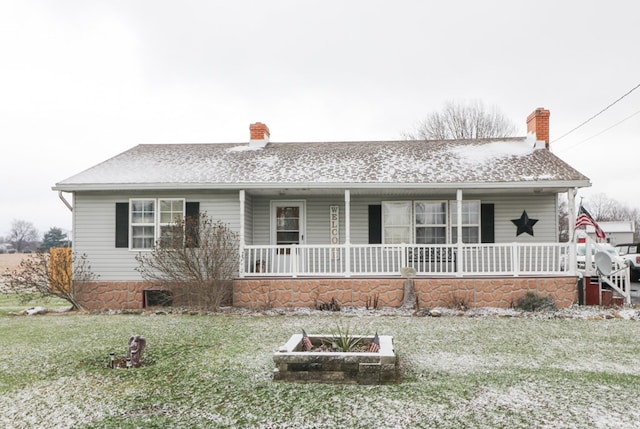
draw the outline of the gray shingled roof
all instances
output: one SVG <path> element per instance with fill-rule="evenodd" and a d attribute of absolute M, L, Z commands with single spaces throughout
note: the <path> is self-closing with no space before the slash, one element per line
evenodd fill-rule
<path fill-rule="evenodd" d="M 58 183 L 53 189 L 60 190 L 182 188 L 233 188 L 297 186 L 314 187 L 338 186 L 345 184 L 355 188 L 361 187 L 454 186 L 464 185 L 478 187 L 500 184 L 507 186 L 561 187 L 566 186 L 590 186 L 589 179 L 547 150 L 535 148 L 533 138 L 518 138 L 477 140 L 356 142 L 270 143 L 265 148 L 255 148 L 245 144 L 147 144 L 139 145 L 102 163 Z"/>

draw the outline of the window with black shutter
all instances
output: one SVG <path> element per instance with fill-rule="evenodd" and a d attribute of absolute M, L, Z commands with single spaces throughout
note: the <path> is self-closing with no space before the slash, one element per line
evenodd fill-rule
<path fill-rule="evenodd" d="M 382 207 L 379 203 L 378 205 L 369 205 L 368 210 L 368 217 L 369 239 L 369 244 L 382 244 Z"/>
<path fill-rule="evenodd" d="M 185 237 L 186 238 L 185 243 L 186 247 L 191 248 L 195 248 L 199 247 L 199 206 L 199 202 L 186 202 L 186 217 L 185 224 L 186 228 Z"/>
<path fill-rule="evenodd" d="M 115 248 L 129 248 L 129 203 L 116 203 L 115 210 Z"/>
<path fill-rule="evenodd" d="M 156 242 L 168 242 L 175 230 L 172 225 L 176 218 L 182 219 L 183 213 L 187 227 L 185 235 L 187 239 L 186 245 L 190 247 L 198 247 L 199 227 L 199 202 L 186 202 L 182 199 L 162 199 L 149 198 L 145 199 L 132 199 L 127 203 L 119 202 L 115 204 L 115 248 L 130 248 L 135 250 L 152 249 Z M 130 246 L 130 234 L 133 229 L 132 245 Z"/>
<path fill-rule="evenodd" d="M 495 243 L 495 205 L 491 203 L 482 203 L 481 206 L 481 243 Z"/>

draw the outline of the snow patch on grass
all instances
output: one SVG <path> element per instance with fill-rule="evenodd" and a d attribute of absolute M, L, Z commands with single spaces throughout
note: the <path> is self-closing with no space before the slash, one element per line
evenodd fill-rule
<path fill-rule="evenodd" d="M 94 377 L 79 373 L 71 377 L 63 377 L 49 381 L 42 381 L 33 383 L 28 386 L 12 392 L 4 392 L 0 397 L 0 422 L 5 427 L 34 427 L 67 428 L 77 427 L 79 422 L 86 422 L 99 419 L 108 414 L 117 413 L 117 402 L 113 396 L 113 387 L 108 380 Z"/>
<path fill-rule="evenodd" d="M 411 317 L 412 311 L 393 309 L 371 310 L 345 307 L 341 312 L 320 312 L 308 309 L 276 309 L 265 312 L 231 311 L 227 314 L 58 315 L 3 319 L 0 325 L 0 349 L 5 353 L 0 362 L 0 427 L 70 428 L 85 425 L 93 427 L 254 427 L 261 428 L 386 427 L 439 427 L 582 428 L 637 427 L 640 410 L 632 405 L 640 395 L 640 326 L 637 309 L 591 309 L 575 308 L 543 313 L 526 313 L 511 309 L 474 309 L 463 312 L 439 308 L 441 317 Z M 329 332 L 338 324 L 348 324 L 355 334 L 393 335 L 403 381 L 398 385 L 374 386 L 310 385 L 271 381 L 273 350 L 303 328 L 310 332 Z M 148 365 L 134 370 L 112 370 L 105 368 L 109 351 L 124 351 L 127 338 L 134 333 L 146 336 Z"/>

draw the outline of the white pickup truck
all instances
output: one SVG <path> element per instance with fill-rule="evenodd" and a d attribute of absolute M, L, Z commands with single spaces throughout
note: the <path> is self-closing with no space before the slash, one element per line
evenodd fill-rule
<path fill-rule="evenodd" d="M 640 280 L 640 243 L 629 243 L 625 244 L 617 244 L 615 247 L 617 254 L 626 260 L 630 261 L 630 275 L 632 281 L 636 281 Z"/>

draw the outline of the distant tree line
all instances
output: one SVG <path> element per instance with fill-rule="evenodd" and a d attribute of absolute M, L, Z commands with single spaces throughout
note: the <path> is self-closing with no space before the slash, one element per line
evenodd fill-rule
<path fill-rule="evenodd" d="M 4 239 L 0 236 L 0 244 L 5 243 L 9 245 L 0 247 L 0 251 L 4 252 L 11 251 L 22 253 L 32 251 L 48 251 L 53 247 L 70 247 L 70 242 L 66 233 L 60 228 L 56 227 L 52 227 L 41 237 L 38 231 L 32 223 L 24 220 L 14 220 L 11 225 L 8 235 Z"/>
<path fill-rule="evenodd" d="M 599 193 L 584 200 L 583 204 L 597 222 L 620 221 L 633 222 L 635 227 L 634 238 L 634 242 L 640 242 L 640 209 L 634 207 L 630 207 L 616 200 L 609 197 L 603 193 Z M 559 203 L 560 213 L 559 223 L 560 233 L 560 241 L 565 242 L 569 240 L 568 231 L 569 231 L 568 212 L 568 205 L 566 197 L 561 196 Z"/>

